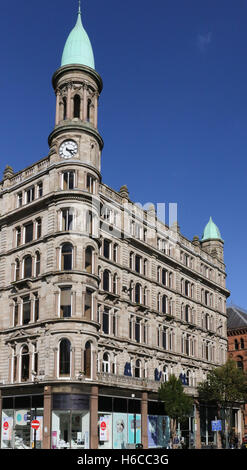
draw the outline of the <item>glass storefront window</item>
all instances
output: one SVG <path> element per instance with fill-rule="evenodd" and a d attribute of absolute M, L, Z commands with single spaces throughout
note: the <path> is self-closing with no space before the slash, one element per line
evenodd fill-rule
<path fill-rule="evenodd" d="M 1 441 L 1 448 L 3 449 L 8 448 L 12 448 L 13 428 L 13 416 L 14 412 L 11 408 L 10 410 L 6 409 L 2 411 L 2 420 Z"/>
<path fill-rule="evenodd" d="M 56 449 L 71 448 L 76 449 L 80 448 L 85 449 L 89 449 L 89 411 L 56 410 L 52 412 L 52 443 L 51 448 Z"/>
<path fill-rule="evenodd" d="M 30 412 L 30 410 L 24 409 L 26 410 L 21 409 L 23 410 L 15 410 L 14 415 L 14 424 L 15 428 L 14 439 L 14 448 L 17 449 L 30 449 L 31 447 L 30 439 L 31 431 L 31 426 L 27 424 L 27 420 L 28 412 Z"/>
<path fill-rule="evenodd" d="M 2 417 L 1 448 L 3 449 L 7 448 L 16 449 L 29 449 L 33 448 L 42 449 L 43 423 L 43 395 L 34 395 L 32 396 L 3 397 L 3 404 Z M 31 427 L 31 423 L 34 418 L 38 421 L 36 431 Z"/>
<path fill-rule="evenodd" d="M 169 417 L 165 416 L 155 415 L 148 415 L 148 446 L 149 448 L 160 447 L 166 447 L 169 445 L 170 435 L 170 430 Z"/>

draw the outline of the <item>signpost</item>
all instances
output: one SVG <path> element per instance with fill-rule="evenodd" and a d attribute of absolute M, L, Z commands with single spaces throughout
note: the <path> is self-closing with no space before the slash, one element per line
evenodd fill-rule
<path fill-rule="evenodd" d="M 33 419 L 31 423 L 32 430 L 33 428 L 34 430 L 34 449 L 36 449 L 36 433 L 40 426 L 40 422 L 36 419 Z"/>
<path fill-rule="evenodd" d="M 31 423 L 31 427 L 35 430 L 37 431 L 38 430 L 40 426 L 40 422 L 37 420 L 33 420 Z"/>
<path fill-rule="evenodd" d="M 217 432 L 220 431 L 222 431 L 222 424 L 221 420 L 214 420 L 216 421 L 211 421 L 212 429 L 212 431 L 216 432 L 216 446 L 218 449 L 218 436 Z"/>
<path fill-rule="evenodd" d="M 221 420 L 216 420 L 211 422 L 212 426 L 212 431 L 221 431 L 222 429 L 222 425 Z"/>

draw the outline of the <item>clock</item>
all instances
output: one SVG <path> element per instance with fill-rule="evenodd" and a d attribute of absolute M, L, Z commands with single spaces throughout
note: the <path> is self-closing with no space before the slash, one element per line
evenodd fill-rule
<path fill-rule="evenodd" d="M 66 140 L 60 145 L 59 152 L 60 157 L 68 159 L 71 158 L 77 154 L 78 148 L 77 144 L 75 141 L 71 140 Z"/>

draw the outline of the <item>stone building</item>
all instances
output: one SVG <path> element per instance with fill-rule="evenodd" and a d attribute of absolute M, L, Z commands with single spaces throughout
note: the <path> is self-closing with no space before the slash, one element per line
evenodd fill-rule
<path fill-rule="evenodd" d="M 228 357 L 236 361 L 238 367 L 247 373 L 247 312 L 237 306 L 229 306 L 227 309 L 227 324 L 228 346 Z M 243 412 L 243 425 L 242 434 L 247 435 L 247 405 L 245 405 Z"/>
<path fill-rule="evenodd" d="M 103 183 L 101 177 L 101 156 L 103 141 L 97 126 L 98 102 L 103 86 L 101 76 L 96 72 L 91 44 L 82 24 L 80 10 L 76 25 L 67 39 L 60 68 L 54 73 L 52 81 L 56 98 L 55 126 L 48 139 L 50 151 L 47 157 L 16 173 L 8 165 L 0 183 L 0 287 L 1 305 L 0 328 L 0 389 L 1 447 L 20 448 L 122 448 L 142 441 L 145 448 L 166 445 L 169 439 L 169 422 L 157 397 L 158 387 L 172 373 L 181 378 L 187 392 L 196 397 L 196 387 L 211 368 L 224 363 L 227 355 L 226 299 L 229 293 L 225 285 L 226 275 L 223 254 L 223 240 L 211 217 L 201 240 L 197 236 L 191 241 L 181 234 L 177 222 L 169 226 L 158 218 L 154 206 L 142 208 L 131 201 L 127 186 L 115 191 Z M 196 444 L 200 446 L 200 428 L 196 407 L 188 431 Z M 37 420 L 36 430 L 28 424 Z"/>

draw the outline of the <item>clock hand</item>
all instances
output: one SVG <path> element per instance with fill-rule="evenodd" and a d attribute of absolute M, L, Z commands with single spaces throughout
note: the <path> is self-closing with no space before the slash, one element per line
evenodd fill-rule
<path fill-rule="evenodd" d="M 72 154 L 73 153 L 73 149 L 70 149 L 66 147 L 66 150 Z"/>

